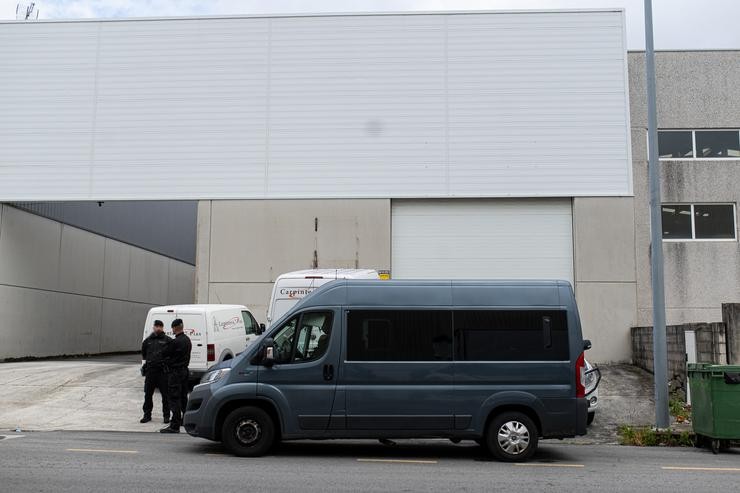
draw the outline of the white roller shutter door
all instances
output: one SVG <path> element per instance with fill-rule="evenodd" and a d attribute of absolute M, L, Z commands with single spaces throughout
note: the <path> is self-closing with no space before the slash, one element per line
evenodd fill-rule
<path fill-rule="evenodd" d="M 394 278 L 509 279 L 563 279 L 573 281 L 572 207 L 570 199 L 504 199 L 500 200 L 396 200 L 392 206 L 392 274 Z"/>

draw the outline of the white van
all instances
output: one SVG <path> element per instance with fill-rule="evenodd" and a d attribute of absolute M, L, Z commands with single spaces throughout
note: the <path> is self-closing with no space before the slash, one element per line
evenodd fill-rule
<path fill-rule="evenodd" d="M 159 319 L 163 322 L 166 335 L 173 337 L 171 325 L 176 318 L 183 319 L 184 333 L 191 339 L 192 349 L 189 367 L 191 379 L 199 379 L 210 366 L 225 360 L 231 359 L 242 352 L 247 346 L 260 335 L 264 327 L 258 324 L 248 308 L 242 305 L 204 304 L 200 305 L 192 304 L 155 307 L 149 310 L 144 329 L 143 338 L 149 337 L 154 321 Z"/>
<path fill-rule="evenodd" d="M 285 273 L 277 277 L 274 285 L 270 302 L 268 307 L 267 316 L 268 325 L 277 320 L 303 298 L 317 288 L 333 280 L 340 279 L 380 279 L 379 271 L 367 269 L 312 269 Z"/>

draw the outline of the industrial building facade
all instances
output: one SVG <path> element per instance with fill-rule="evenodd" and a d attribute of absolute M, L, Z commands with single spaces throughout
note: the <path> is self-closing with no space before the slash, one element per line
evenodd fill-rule
<path fill-rule="evenodd" d="M 561 278 L 574 284 L 585 334 L 595 342 L 589 358 L 598 362 L 630 360 L 629 328 L 650 319 L 644 95 L 641 54 L 627 54 L 622 10 L 356 15 L 163 19 L 0 24 L 1 57 L 8 61 L 12 99 L 3 100 L 0 139 L 0 199 L 5 201 L 50 200 L 198 200 L 195 296 L 197 302 L 247 304 L 263 322 L 273 281 L 280 273 L 303 268 L 361 267 L 389 270 L 393 278 Z M 667 292 L 680 283 L 686 297 L 669 301 L 669 321 L 695 316 L 715 318 L 722 297 L 734 295 L 730 281 L 701 296 L 682 275 L 684 263 L 674 271 L 667 265 Z M 717 128 L 709 113 L 695 119 L 690 112 L 663 122 L 665 111 L 681 111 L 679 80 L 701 77 L 698 69 L 659 81 L 660 103 L 660 125 L 667 130 Z M 737 203 L 732 192 L 713 198 L 686 181 L 684 192 L 663 191 L 670 204 L 689 205 L 690 214 L 707 212 L 701 205 Z M 705 243 L 696 237 L 696 219 L 689 228 L 693 243 L 676 241 L 666 246 L 667 263 L 673 258 L 672 248 L 688 254 L 681 259 L 699 267 L 707 247 L 737 251 L 737 240 Z M 721 127 L 738 129 L 729 101 Z M 659 67 L 682 63 L 668 54 L 659 54 Z M 32 68 L 20 53 L 21 45 L 35 56 Z M 36 112 L 17 100 L 46 102 Z M 666 167 L 663 176 L 669 185 L 677 170 Z M 718 82 L 696 90 L 729 90 Z M 686 234 L 685 222 L 677 221 L 677 235 Z M 699 167 L 706 162 L 697 157 L 686 165 Z M 719 165 L 732 167 L 729 157 Z"/>

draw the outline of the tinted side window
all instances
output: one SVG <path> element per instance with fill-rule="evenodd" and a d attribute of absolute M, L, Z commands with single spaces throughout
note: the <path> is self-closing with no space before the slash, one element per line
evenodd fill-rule
<path fill-rule="evenodd" d="M 451 311 L 418 310 L 358 310 L 348 312 L 347 361 L 450 361 L 452 357 L 452 328 Z"/>
<path fill-rule="evenodd" d="M 454 312 L 456 360 L 469 361 L 538 361 L 549 360 L 560 361 L 569 359 L 568 335 L 565 311 L 554 310 L 550 311 L 542 310 L 535 311 L 521 310 L 473 310 Z"/>

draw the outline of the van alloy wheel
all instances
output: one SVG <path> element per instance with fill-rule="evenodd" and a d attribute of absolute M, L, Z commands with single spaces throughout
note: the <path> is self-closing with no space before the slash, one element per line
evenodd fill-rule
<path fill-rule="evenodd" d="M 513 420 L 504 423 L 500 428 L 498 432 L 498 443 L 503 450 L 509 454 L 514 455 L 518 455 L 524 452 L 528 448 L 530 441 L 530 432 L 521 422 Z"/>
<path fill-rule="evenodd" d="M 497 459 L 508 462 L 519 462 L 528 460 L 535 452 L 538 444 L 539 430 L 531 418 L 522 412 L 516 411 L 505 411 L 492 418 L 486 430 L 485 441 L 488 449 Z"/>

